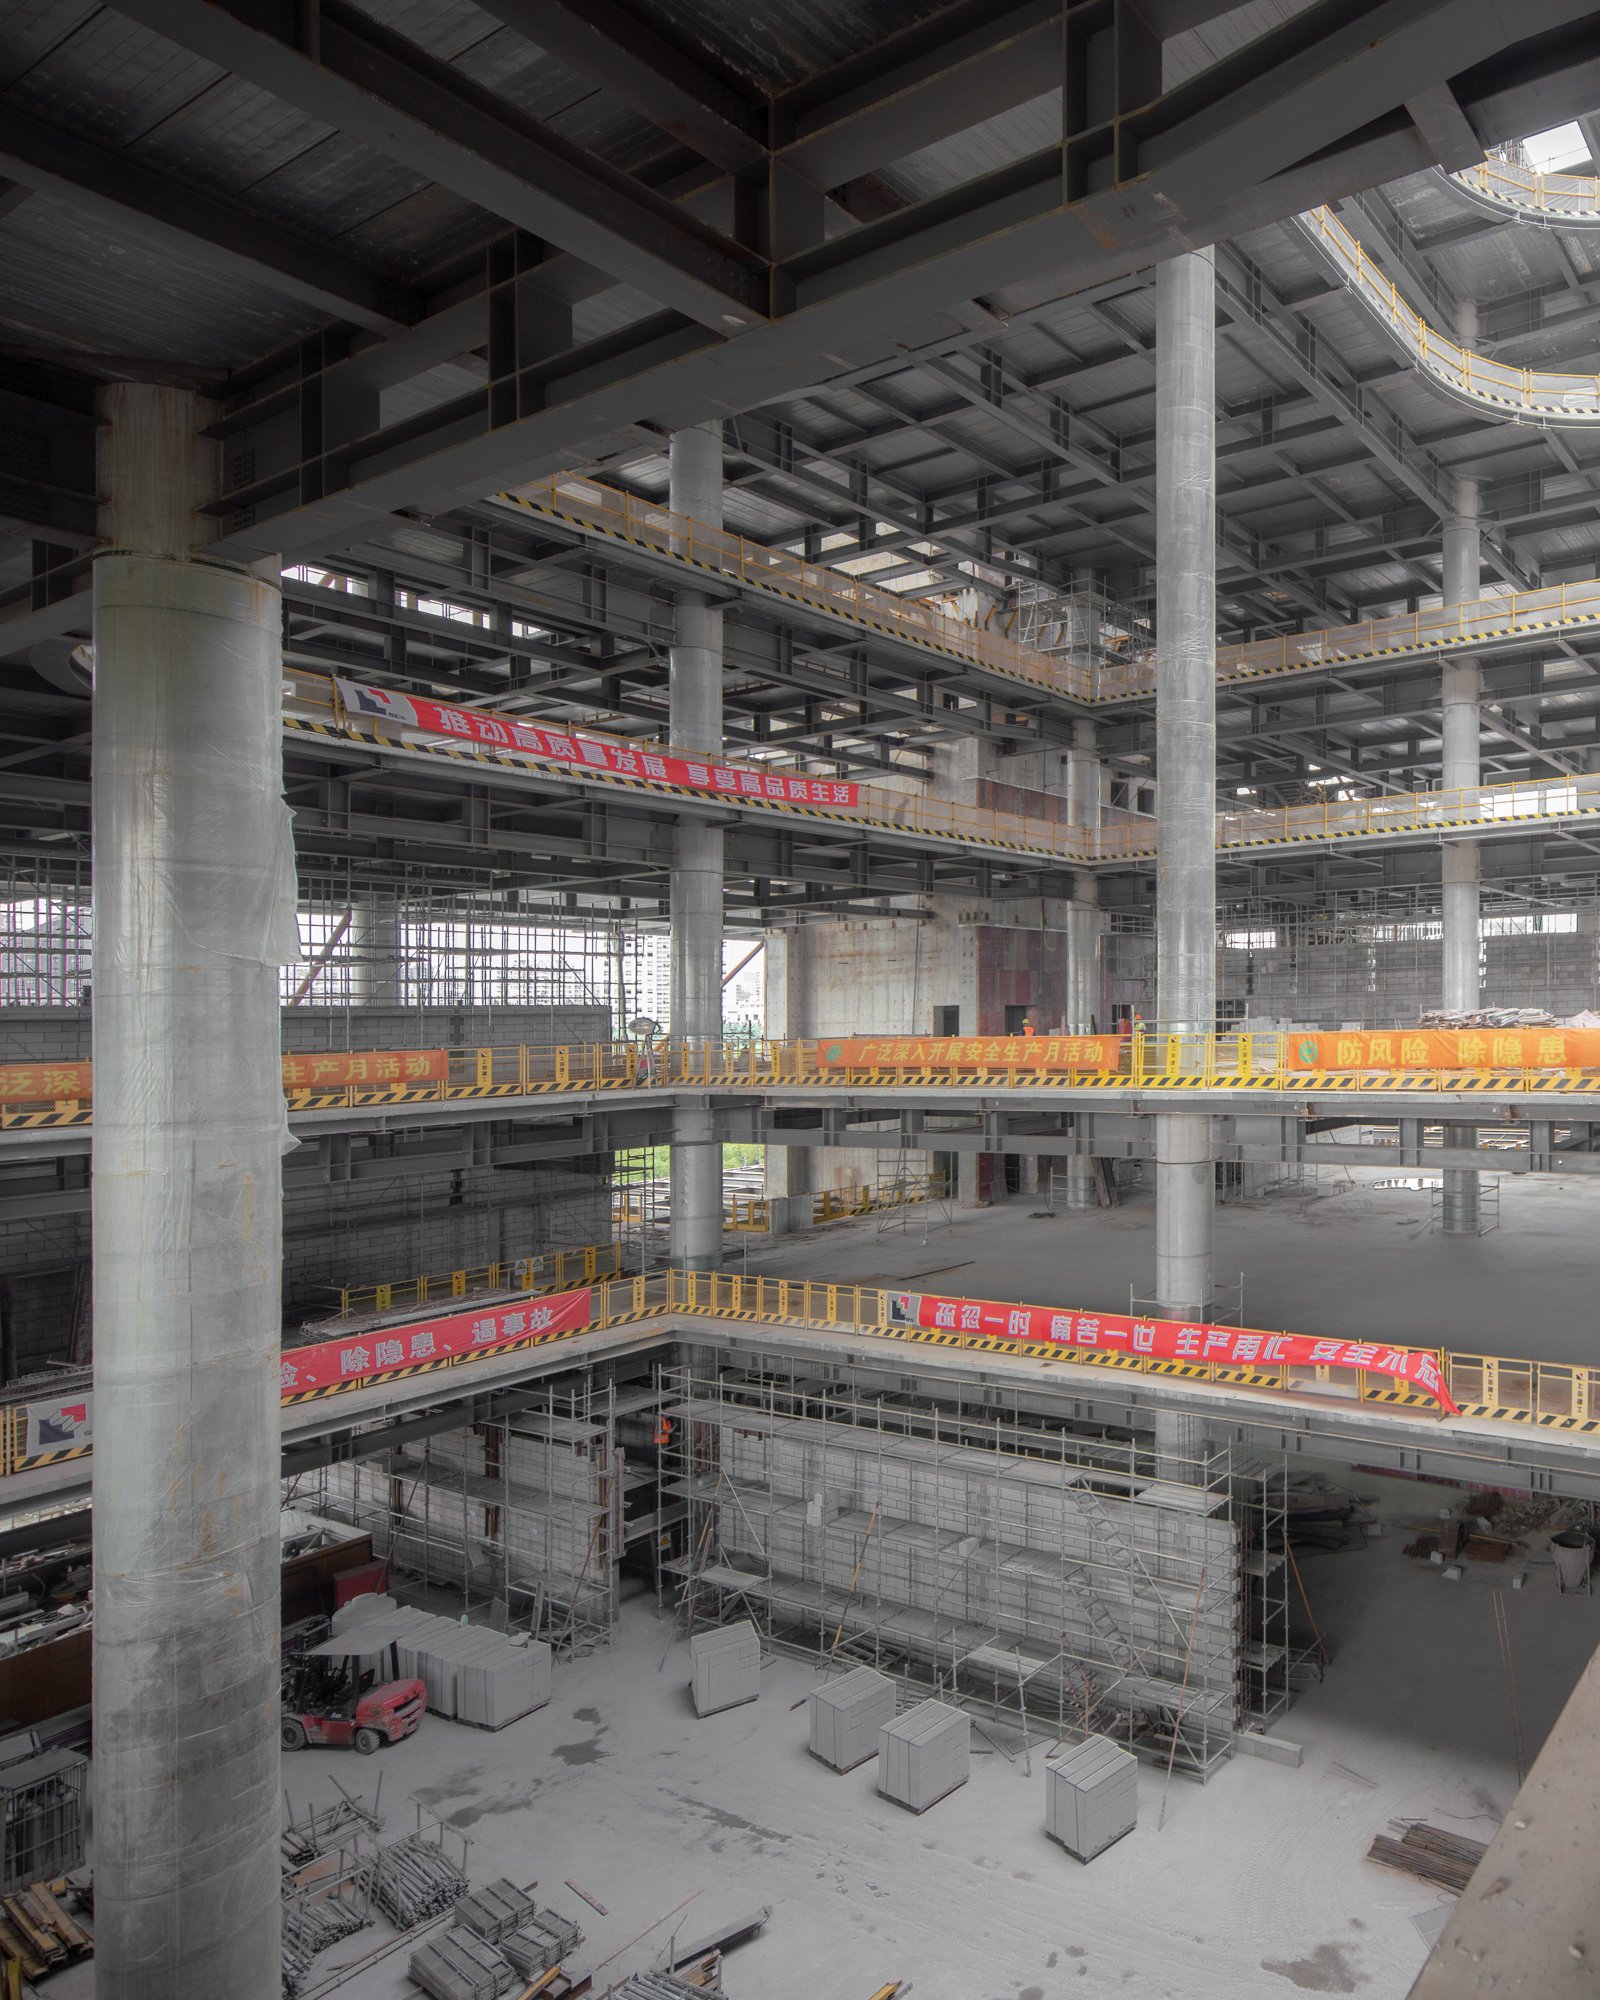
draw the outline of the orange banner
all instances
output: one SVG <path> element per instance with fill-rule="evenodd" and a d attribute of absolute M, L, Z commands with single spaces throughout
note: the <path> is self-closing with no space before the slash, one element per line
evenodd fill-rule
<path fill-rule="evenodd" d="M 379 1086 L 444 1080 L 448 1076 L 449 1051 L 442 1049 L 392 1051 L 322 1052 L 284 1055 L 282 1063 L 284 1089 L 288 1091 L 325 1090 L 357 1085 Z"/>
<path fill-rule="evenodd" d="M 981 1070 L 1011 1069 L 1044 1072 L 1114 1070 L 1118 1065 L 1120 1043 L 1116 1036 L 1043 1036 L 846 1038 L 818 1041 L 818 1059 L 824 1066 L 854 1069 Z"/>
<path fill-rule="evenodd" d="M 448 1076 L 449 1052 L 443 1049 L 335 1052 L 284 1055 L 281 1062 L 284 1090 L 293 1092 L 367 1085 L 375 1086 L 441 1081 Z M 0 1102 L 57 1102 L 89 1099 L 92 1094 L 92 1065 L 88 1062 L 30 1064 L 0 1067 Z"/>
<path fill-rule="evenodd" d="M 1600 1069 L 1600 1029 L 1537 1028 L 1533 1029 L 1409 1030 L 1290 1034 L 1288 1038 L 1288 1067 L 1300 1071 L 1424 1069 L 1460 1070 L 1511 1069 Z"/>
<path fill-rule="evenodd" d="M 85 1099 L 90 1093 L 91 1065 L 87 1062 L 41 1063 L 0 1068 L 0 1101 L 67 1101 Z"/>

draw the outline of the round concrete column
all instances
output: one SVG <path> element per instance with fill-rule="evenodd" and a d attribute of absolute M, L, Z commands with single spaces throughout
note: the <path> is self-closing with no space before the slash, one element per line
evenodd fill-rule
<path fill-rule="evenodd" d="M 280 1161 L 285 1119 L 279 1060 L 278 964 L 295 953 L 293 855 L 281 793 L 280 593 L 257 575 L 205 561 L 194 549 L 201 407 L 188 392 L 128 385 L 104 392 L 102 482 L 111 547 L 94 564 L 94 818 L 94 1736 L 96 1993 L 104 2000 L 274 2000 L 280 1991 L 278 1668 L 279 1516 Z"/>

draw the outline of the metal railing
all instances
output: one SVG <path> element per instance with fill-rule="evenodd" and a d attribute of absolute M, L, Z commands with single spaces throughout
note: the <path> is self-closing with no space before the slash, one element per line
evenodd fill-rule
<path fill-rule="evenodd" d="M 1336 797 L 1274 808 L 1255 808 L 1218 814 L 1215 824 L 1218 849 L 1428 834 L 1456 827 L 1491 827 L 1513 821 L 1555 821 L 1600 811 L 1600 773 L 1345 799 Z M 1156 820 L 1130 814 L 1092 829 L 1052 819 L 861 785 L 857 805 L 825 807 L 740 798 L 739 810 L 805 815 L 1080 864 L 1144 857 L 1156 853 Z M 337 714 L 331 681 L 299 673 L 294 682 L 301 705 Z M 584 770 L 587 781 L 650 790 L 650 782 Z M 369 718 L 362 718 L 356 733 L 379 734 Z M 1578 603 L 1591 585 L 1566 586 Z M 1600 584 L 1593 584 L 1594 616 L 1600 617 Z M 665 754 L 683 757 L 683 746 L 662 745 Z M 1530 594 L 1552 600 L 1563 591 Z M 549 761 L 527 754 L 530 765 Z M 1459 627 L 1466 614 L 1451 614 Z"/>
<path fill-rule="evenodd" d="M 533 1294 L 561 1290 L 621 1275 L 621 1245 L 614 1243 L 556 1251 L 363 1286 L 345 1287 L 340 1292 L 340 1318 L 349 1318 L 470 1297 L 479 1293 L 511 1291 Z"/>
<path fill-rule="evenodd" d="M 1437 607 L 1341 627 L 1319 629 L 1216 649 L 1217 680 L 1223 684 L 1292 674 L 1416 653 L 1436 653 L 1518 635 L 1545 637 L 1553 628 L 1600 622 L 1600 579 L 1583 579 L 1566 584 L 1484 598 L 1452 608 Z M 1156 680 L 1153 656 L 1108 665 L 1099 671 L 1099 699 L 1153 692 Z"/>
<path fill-rule="evenodd" d="M 285 1091 L 290 1113 L 384 1105 L 682 1087 L 1001 1086 L 1069 1090 L 1092 1088 L 1187 1091 L 1204 1086 L 1299 1093 L 1493 1090 L 1499 1092 L 1600 1094 L 1600 1068 L 1575 1061 L 1530 1062 L 1525 1056 L 1496 1057 L 1497 1036 L 1486 1031 L 1472 1060 L 1411 1062 L 1399 1048 L 1393 1061 L 1358 1054 L 1338 1066 L 1295 1057 L 1294 1046 L 1306 1037 L 1291 1033 L 1171 1034 L 1148 1029 L 1118 1039 L 1113 1061 L 1074 1052 L 1106 1038 L 1039 1037 L 872 1037 L 873 1056 L 857 1061 L 829 1057 L 831 1039 L 668 1042 L 648 1050 L 633 1041 L 550 1046 L 515 1044 L 450 1050 L 446 1077 L 401 1084 L 356 1083 Z M 0 1102 L 0 1130 L 92 1122 L 92 1100 L 37 1098 Z"/>
<path fill-rule="evenodd" d="M 926 796 L 914 791 L 864 783 L 855 785 L 857 804 L 827 805 L 748 795 L 731 798 L 708 789 L 704 795 L 725 808 L 864 824 L 883 830 L 1082 862 L 1095 859 L 1094 837 L 1088 830 L 1054 819 Z M 344 715 L 331 678 L 292 668 L 286 678 L 290 719 L 317 728 L 335 728 L 363 741 L 427 739 L 429 731 L 367 716 Z M 683 797 L 683 788 L 671 782 L 543 757 L 532 751 L 500 749 L 493 752 L 494 761 L 551 770 L 567 778 L 634 793 L 657 791 Z M 582 734 L 641 754 L 657 752 L 677 760 L 706 757 L 720 767 L 754 776 L 778 772 L 779 765 L 753 765 L 718 755 L 714 759 L 690 746 L 636 738 L 624 740 L 585 730 Z M 438 738 L 435 753 L 456 763 L 471 749 L 452 737 L 447 744 Z M 426 752 L 433 746 L 420 740 L 408 746 Z M 479 708 L 473 712 L 492 717 L 496 711 Z"/>
<path fill-rule="evenodd" d="M 1515 210 L 1533 221 L 1546 222 L 1559 219 L 1600 224 L 1600 182 L 1591 176 L 1543 171 L 1499 157 L 1491 157 L 1471 167 L 1445 175 L 1447 181 L 1473 197 Z"/>
<path fill-rule="evenodd" d="M 760 587 L 1015 680 L 1051 689 L 1085 702 L 1094 699 L 1093 669 L 1018 643 L 1002 633 L 943 613 L 923 602 L 879 588 L 840 569 L 755 542 L 593 480 L 558 473 L 497 497 L 507 504 L 562 519 L 587 532 L 645 547 L 748 585 Z"/>
<path fill-rule="evenodd" d="M 1600 423 L 1600 375 L 1515 367 L 1476 352 L 1449 339 L 1418 315 L 1366 252 L 1361 242 L 1324 206 L 1296 219 L 1323 247 L 1346 284 L 1390 330 L 1400 347 L 1420 369 L 1450 392 L 1495 410 L 1528 415 L 1540 422 L 1586 427 Z"/>
<path fill-rule="evenodd" d="M 1378 1372 L 1286 1364 L 1232 1367 L 961 1331 L 890 1324 L 882 1286 L 669 1269 L 642 1276 L 598 1281 L 594 1286 L 590 1322 L 580 1329 L 497 1345 L 491 1354 L 462 1353 L 430 1370 L 435 1401 L 448 1399 L 438 1375 L 545 1346 L 570 1343 L 616 1326 L 679 1314 L 841 1330 L 855 1336 L 1050 1362 L 1069 1369 L 1106 1370 L 1207 1384 L 1244 1396 L 1299 1393 L 1329 1403 L 1436 1416 L 1443 1427 L 1450 1422 L 1431 1398 Z M 1429 1349 L 1437 1355 L 1448 1390 L 1463 1418 L 1581 1436 L 1600 1435 L 1600 1367 Z M 19 1402 L 0 1412 L 0 1477 L 88 1455 L 93 1446 L 79 1445 L 29 1455 L 27 1405 Z M 325 1400 L 416 1373 L 405 1368 L 375 1371 L 318 1396 Z"/>

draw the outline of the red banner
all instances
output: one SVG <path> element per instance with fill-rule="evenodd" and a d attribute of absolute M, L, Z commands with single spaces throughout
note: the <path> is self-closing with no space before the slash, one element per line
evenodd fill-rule
<path fill-rule="evenodd" d="M 0 1068 L 0 1101 L 67 1101 L 88 1098 L 91 1090 L 91 1064 L 87 1062 L 39 1063 Z"/>
<path fill-rule="evenodd" d="M 293 1091 L 341 1088 L 353 1085 L 382 1085 L 445 1080 L 448 1076 L 449 1052 L 443 1049 L 311 1052 L 283 1055 L 282 1068 L 284 1088 Z"/>
<path fill-rule="evenodd" d="M 488 1352 L 586 1328 L 592 1319 L 592 1290 L 588 1289 L 481 1308 L 450 1316 L 347 1335 L 343 1338 L 282 1350 L 279 1391 L 286 1398 L 464 1355 Z"/>
<path fill-rule="evenodd" d="M 1007 1068 L 1037 1071 L 1103 1071 L 1117 1068 L 1120 1042 L 1116 1036 L 1074 1036 L 1037 1035 L 986 1037 L 906 1037 L 821 1039 L 818 1044 L 818 1058 L 824 1066 L 848 1068 L 938 1070 L 965 1068 L 989 1070 Z"/>
<path fill-rule="evenodd" d="M 1460 1414 L 1447 1389 L 1437 1353 L 1387 1345 L 1156 1319 L 1146 1319 L 884 1291 L 881 1306 L 885 1323 L 944 1329 L 967 1334 L 1233 1368 L 1278 1366 L 1321 1366 L 1378 1372 L 1419 1387 L 1450 1414 Z"/>
<path fill-rule="evenodd" d="M 378 717 L 405 728 L 497 749 L 518 751 L 534 757 L 712 793 L 774 802 L 853 807 L 859 804 L 859 788 L 855 783 L 761 771 L 632 747 L 625 744 L 536 725 L 486 711 L 454 708 L 392 690 L 338 679 L 336 685 L 345 710 L 352 715 Z"/>

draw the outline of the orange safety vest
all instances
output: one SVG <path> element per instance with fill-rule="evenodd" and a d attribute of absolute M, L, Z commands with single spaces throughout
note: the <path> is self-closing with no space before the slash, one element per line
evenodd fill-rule
<path fill-rule="evenodd" d="M 670 1419 L 663 1417 L 658 1420 L 656 1428 L 654 1441 L 657 1446 L 664 1446 L 670 1442 L 672 1431 L 672 1424 Z"/>

